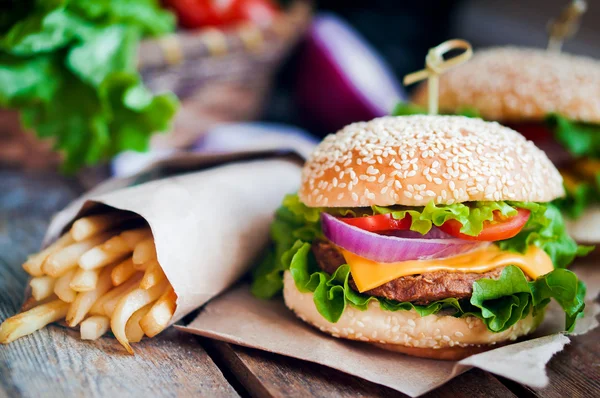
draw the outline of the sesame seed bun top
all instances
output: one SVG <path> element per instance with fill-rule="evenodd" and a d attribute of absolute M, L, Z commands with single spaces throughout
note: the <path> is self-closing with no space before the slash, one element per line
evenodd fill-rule
<path fill-rule="evenodd" d="M 543 50 L 511 47 L 503 47 L 477 51 L 469 62 L 448 72 L 440 77 L 439 106 L 441 110 L 454 113 L 463 108 L 473 108 L 478 110 L 484 119 L 505 122 L 534 121 L 542 120 L 550 113 L 557 113 L 573 120 L 591 123 L 600 123 L 600 61 L 591 58 L 560 53 L 552 53 Z M 427 91 L 426 84 L 422 84 L 417 89 L 413 97 L 413 102 L 423 105 L 427 105 Z"/>
<path fill-rule="evenodd" d="M 384 117 L 365 122 L 354 123 L 325 138 L 305 164 L 299 194 L 300 200 L 309 207 L 354 207 L 403 205 L 408 206 L 425 206 L 431 201 L 440 204 L 471 201 L 497 201 L 502 200 L 548 202 L 564 194 L 561 176 L 544 153 L 518 133 L 497 123 L 457 116 L 420 116 Z"/>

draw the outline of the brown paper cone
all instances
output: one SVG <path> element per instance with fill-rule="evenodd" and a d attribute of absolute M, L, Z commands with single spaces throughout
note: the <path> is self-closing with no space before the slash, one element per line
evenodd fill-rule
<path fill-rule="evenodd" d="M 45 241 L 49 242 L 55 238 L 78 217 L 87 214 L 97 206 L 104 205 L 117 209 L 137 213 L 147 221 L 154 236 L 158 260 L 166 276 L 177 294 L 177 308 L 172 321 L 174 322 L 205 303 L 235 282 L 247 271 L 251 261 L 257 257 L 268 241 L 268 231 L 274 212 L 279 206 L 284 195 L 297 191 L 300 175 L 300 167 L 297 162 L 272 157 L 268 159 L 242 161 L 123 188 L 142 179 L 149 179 L 148 172 L 127 179 L 111 180 L 76 201 L 55 216 L 48 230 Z M 153 166 L 148 170 L 179 171 L 232 160 L 232 155 L 217 156 L 187 155 L 177 157 Z M 245 158 L 257 156 L 244 154 Z"/>

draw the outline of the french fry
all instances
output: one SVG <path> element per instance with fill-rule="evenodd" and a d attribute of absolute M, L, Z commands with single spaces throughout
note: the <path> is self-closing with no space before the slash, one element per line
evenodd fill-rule
<path fill-rule="evenodd" d="M 166 277 L 162 269 L 157 261 L 153 260 L 148 266 L 140 283 L 140 287 L 143 289 L 148 289 L 166 279 Z"/>
<path fill-rule="evenodd" d="M 71 236 L 71 235 L 67 233 L 62 236 L 56 241 L 51 245 L 36 254 L 29 256 L 25 263 L 22 266 L 27 273 L 32 276 L 41 276 L 45 273 L 42 270 L 42 265 L 47 258 L 52 254 L 57 251 L 73 243 L 74 241 Z"/>
<path fill-rule="evenodd" d="M 128 288 L 124 290 L 121 294 L 115 295 L 109 299 L 105 300 L 102 306 L 104 314 L 110 317 L 114 311 L 118 303 L 122 297 L 126 295 L 130 292 L 138 288 L 139 288 L 139 282 L 141 279 L 136 280 L 136 281 L 131 283 L 127 283 Z"/>
<path fill-rule="evenodd" d="M 124 216 L 114 212 L 105 214 L 83 217 L 74 222 L 70 232 L 72 238 L 76 241 L 82 241 L 110 229 L 116 225 L 124 221 L 132 218 L 132 216 Z"/>
<path fill-rule="evenodd" d="M 56 279 L 49 276 L 41 276 L 32 278 L 30 282 L 31 292 L 33 297 L 36 301 L 40 301 L 48 297 L 53 294 L 55 285 L 56 283 Z"/>
<path fill-rule="evenodd" d="M 49 255 L 42 265 L 42 271 L 46 274 L 57 278 L 69 270 L 76 267 L 81 256 L 87 251 L 110 238 L 111 234 L 101 234 L 84 241 L 74 243 L 59 250 Z"/>
<path fill-rule="evenodd" d="M 93 316 L 88 318 L 81 322 L 80 329 L 80 335 L 82 340 L 96 340 L 107 332 L 110 325 L 110 318 L 103 316 Z"/>
<path fill-rule="evenodd" d="M 131 253 L 131 250 L 125 241 L 119 236 L 114 236 L 101 245 L 94 247 L 82 254 L 78 262 L 80 267 L 87 270 L 96 269 L 122 259 Z"/>
<path fill-rule="evenodd" d="M 117 296 L 121 296 L 129 290 L 138 286 L 143 274 L 140 273 L 136 274 L 126 282 L 119 286 L 108 290 L 99 298 L 93 304 L 89 311 L 92 315 L 107 315 L 104 311 L 104 304 L 108 301 L 112 299 Z M 110 281 L 110 274 L 109 279 Z M 112 282 L 111 285 L 112 288 Z"/>
<path fill-rule="evenodd" d="M 42 328 L 48 324 L 64 318 L 70 305 L 60 300 L 56 300 L 45 304 L 40 305 L 22 313 L 16 315 L 4 321 L 0 326 L 0 343 L 7 344 L 19 338 L 32 333 Z"/>
<path fill-rule="evenodd" d="M 127 253 L 132 251 L 127 243 L 124 239 L 119 236 L 115 236 L 103 243 L 101 246 L 103 250 L 109 253 L 123 253 L 123 252 Z"/>
<path fill-rule="evenodd" d="M 71 280 L 72 280 L 76 272 L 76 269 L 72 269 L 57 279 L 56 283 L 54 286 L 54 292 L 58 298 L 65 302 L 70 303 L 74 301 L 76 297 L 77 292 L 70 287 Z"/>
<path fill-rule="evenodd" d="M 76 221 L 69 232 L 45 249 L 29 257 L 22 267 L 33 277 L 30 282 L 32 295 L 23 306 L 23 312 L 5 320 L 0 326 L 0 343 L 6 344 L 31 333 L 53 322 L 64 319 L 70 327 L 80 326 L 81 339 L 94 340 L 105 334 L 111 326 L 117 338 L 129 353 L 133 353 L 129 342 L 139 342 L 144 335 L 153 336 L 161 332 L 168 324 L 176 308 L 176 296 L 156 258 L 156 250 L 151 231 L 148 227 L 124 231 L 119 234 L 108 232 L 123 221 L 138 216 L 132 215 L 119 218 L 117 212 L 107 214 L 85 217 Z"/>
<path fill-rule="evenodd" d="M 77 269 L 69 285 L 71 289 L 77 292 L 86 292 L 94 290 L 97 284 L 99 276 L 101 269 L 96 269 L 88 270 L 79 268 L 81 269 Z"/>
<path fill-rule="evenodd" d="M 115 236 L 100 245 L 91 249 L 82 255 L 79 261 L 80 267 L 86 269 L 95 269 L 122 259 L 132 253 L 137 244 L 148 237 L 149 229 L 140 229 L 122 232 L 119 236 Z"/>
<path fill-rule="evenodd" d="M 131 257 L 130 257 L 117 265 L 112 271 L 111 276 L 112 284 L 117 287 L 127 280 L 134 274 L 136 273 L 133 262 Z"/>
<path fill-rule="evenodd" d="M 172 287 L 170 285 L 160 298 L 156 302 L 145 316 L 139 322 L 141 328 L 148 337 L 153 337 L 158 334 L 166 328 L 175 311 L 177 297 Z"/>
<path fill-rule="evenodd" d="M 149 228 L 138 228 L 140 229 L 135 229 L 122 232 L 120 236 L 129 246 L 132 252 L 138 244 L 144 240 L 152 237 L 152 234 Z"/>
<path fill-rule="evenodd" d="M 134 313 L 127 322 L 125 330 L 125 333 L 129 342 L 133 342 L 136 343 L 142 340 L 144 332 L 140 325 L 140 321 L 150 310 L 154 304 L 151 303 L 141 308 Z"/>
<path fill-rule="evenodd" d="M 112 267 L 106 267 L 100 274 L 95 289 L 88 292 L 79 293 L 73 303 L 72 303 L 66 316 L 66 322 L 70 327 L 74 327 L 80 323 L 91 309 L 94 304 L 95 303 L 112 288 L 111 277 Z"/>
<path fill-rule="evenodd" d="M 143 289 L 139 288 L 130 292 L 120 300 L 111 317 L 111 329 L 116 338 L 125 348 L 130 354 L 134 354 L 126 335 L 126 323 L 135 312 L 146 305 L 158 299 L 164 292 L 168 285 L 168 281 L 164 280 L 162 282 L 148 289 Z"/>
<path fill-rule="evenodd" d="M 156 258 L 156 250 L 153 238 L 148 238 L 137 244 L 133 252 L 132 258 L 134 264 L 142 264 Z"/>
<path fill-rule="evenodd" d="M 156 259 L 153 259 L 149 261 L 141 264 L 133 264 L 134 269 L 135 269 L 138 271 L 145 271 L 148 267 L 148 266 L 154 262 L 158 262 L 157 261 Z"/>
<path fill-rule="evenodd" d="M 20 312 L 24 312 L 42 304 L 48 303 L 48 302 L 57 300 L 59 298 L 54 294 L 53 294 L 48 297 L 42 300 L 38 301 L 31 297 L 25 300 L 25 301 L 21 307 Z"/>

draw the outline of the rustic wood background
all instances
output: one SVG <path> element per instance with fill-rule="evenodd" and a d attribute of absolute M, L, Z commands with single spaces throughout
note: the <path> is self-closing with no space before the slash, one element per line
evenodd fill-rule
<path fill-rule="evenodd" d="M 44 330 L 0 348 L 0 397 L 68 397 L 77 396 L 96 397 L 119 396 L 239 396 L 276 397 L 291 396 L 348 397 L 403 396 L 393 390 L 358 379 L 331 369 L 297 360 L 185 334 L 171 329 L 154 338 L 138 343 L 135 356 L 126 355 L 116 340 L 108 337 L 93 342 L 79 341 L 77 332 L 51 325 Z M 27 254 L 37 251 L 51 215 L 81 193 L 84 189 L 76 180 L 52 173 L 0 168 L 0 321 L 14 314 L 21 304 L 27 277 L 21 266 Z M 431 397 L 591 397 L 600 397 L 600 329 L 576 338 L 574 342 L 552 360 L 549 366 L 550 387 L 536 391 L 479 370 L 469 371 L 426 396 Z"/>

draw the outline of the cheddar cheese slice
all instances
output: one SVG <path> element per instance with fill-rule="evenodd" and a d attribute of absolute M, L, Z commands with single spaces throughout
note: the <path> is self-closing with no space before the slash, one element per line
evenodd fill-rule
<path fill-rule="evenodd" d="M 502 251 L 497 245 L 490 245 L 485 248 L 449 258 L 432 260 L 416 260 L 391 263 L 381 263 L 364 258 L 340 248 L 343 255 L 350 268 L 352 276 L 359 291 L 363 292 L 375 288 L 400 277 L 421 274 L 428 272 L 439 271 L 477 273 L 484 273 L 501 266 L 514 265 L 522 269 L 525 274 L 533 279 L 553 271 L 553 265 L 549 256 L 542 250 L 535 246 L 531 246 L 525 254 Z"/>

